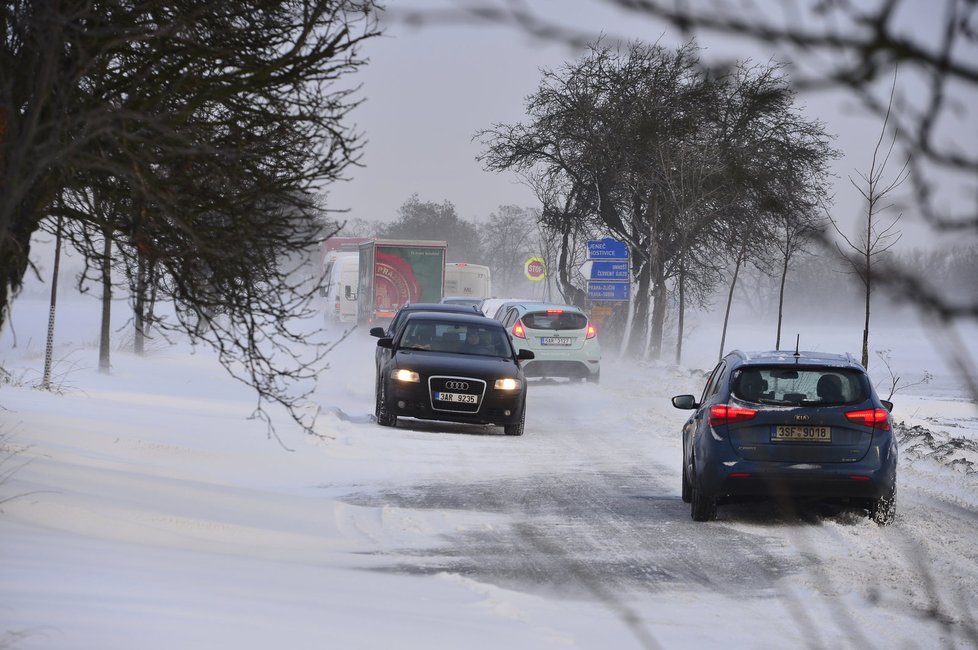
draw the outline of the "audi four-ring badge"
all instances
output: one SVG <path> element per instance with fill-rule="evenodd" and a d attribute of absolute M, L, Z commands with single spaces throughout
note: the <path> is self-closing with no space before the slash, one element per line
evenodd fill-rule
<path fill-rule="evenodd" d="M 377 344 L 386 354 L 374 356 L 382 361 L 377 365 L 375 414 L 378 425 L 396 426 L 399 418 L 406 418 L 501 426 L 506 435 L 520 436 L 524 430 L 527 387 L 521 363 L 534 357 L 533 351 L 517 349 L 500 322 L 477 314 L 414 311 L 403 315 L 403 322 L 393 335 L 380 337 Z"/>

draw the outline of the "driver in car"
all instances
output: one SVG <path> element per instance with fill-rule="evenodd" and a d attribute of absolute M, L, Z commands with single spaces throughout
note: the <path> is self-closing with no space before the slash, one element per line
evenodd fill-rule
<path fill-rule="evenodd" d="M 469 353 L 478 354 L 488 354 L 492 351 L 487 341 L 482 341 L 483 337 L 478 330 L 469 330 L 466 336 L 465 345 L 465 351 Z"/>

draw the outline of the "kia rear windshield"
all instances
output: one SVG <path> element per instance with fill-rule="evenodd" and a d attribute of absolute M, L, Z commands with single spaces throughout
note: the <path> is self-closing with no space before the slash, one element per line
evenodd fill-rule
<path fill-rule="evenodd" d="M 732 391 L 735 397 L 747 401 L 770 404 L 785 405 L 826 406 L 858 403 L 866 400 L 868 396 L 868 385 L 864 374 L 857 371 L 837 368 L 771 367 L 747 367 L 737 371 L 733 379 Z"/>
<path fill-rule="evenodd" d="M 586 328 L 588 320 L 584 314 L 577 312 L 551 311 L 530 312 L 523 316 L 522 320 L 524 327 L 531 329 L 544 330 L 582 330 Z"/>

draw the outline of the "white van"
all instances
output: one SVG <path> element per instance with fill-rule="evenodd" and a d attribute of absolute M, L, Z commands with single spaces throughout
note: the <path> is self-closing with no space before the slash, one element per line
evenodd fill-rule
<path fill-rule="evenodd" d="M 330 252 L 324 260 L 324 266 L 322 294 L 325 299 L 325 317 L 328 322 L 343 323 L 352 323 L 356 321 L 357 313 L 357 293 L 359 278 L 359 252 Z"/>
<path fill-rule="evenodd" d="M 491 287 L 490 270 L 488 266 L 458 262 L 446 264 L 444 286 L 444 295 L 446 299 L 453 298 L 485 299 L 491 297 Z"/>

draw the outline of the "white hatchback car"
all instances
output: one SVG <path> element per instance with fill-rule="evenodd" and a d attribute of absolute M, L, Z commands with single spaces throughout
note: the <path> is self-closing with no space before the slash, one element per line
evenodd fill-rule
<path fill-rule="evenodd" d="M 507 330 L 517 349 L 527 349 L 534 352 L 534 359 L 522 363 L 526 377 L 563 377 L 597 383 L 600 379 L 600 366 L 601 352 L 594 325 L 580 308 L 570 305 L 543 303 L 521 303 L 510 306 L 499 319 Z"/>

